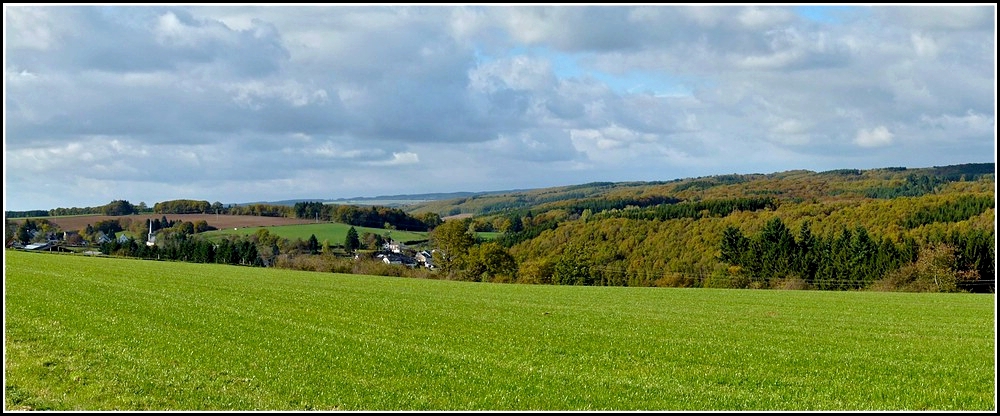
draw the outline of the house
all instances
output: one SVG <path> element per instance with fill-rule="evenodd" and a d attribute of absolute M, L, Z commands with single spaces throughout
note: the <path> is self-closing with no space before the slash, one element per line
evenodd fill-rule
<path fill-rule="evenodd" d="M 99 231 L 97 235 L 96 240 L 97 244 L 102 244 L 107 243 L 112 241 L 112 238 L 108 237 L 103 231 Z"/>
<path fill-rule="evenodd" d="M 78 231 L 63 231 L 63 241 L 71 245 L 79 245 L 83 243 L 83 238 Z"/>
<path fill-rule="evenodd" d="M 403 252 L 407 248 L 404 244 L 395 242 L 390 240 L 390 241 L 384 243 L 382 247 L 383 250 L 399 254 Z"/>
<path fill-rule="evenodd" d="M 122 234 L 118 236 L 117 241 L 122 244 L 124 244 L 128 242 L 129 238 L 125 233 L 122 233 Z"/>
<path fill-rule="evenodd" d="M 377 256 L 382 258 L 382 261 L 387 264 L 397 264 L 406 266 L 412 268 L 417 266 L 417 261 L 410 257 L 396 253 L 390 253 L 386 254 L 381 254 Z"/>
<path fill-rule="evenodd" d="M 433 257 L 431 253 L 424 250 L 419 252 L 415 256 L 415 260 L 419 263 L 425 265 L 423 266 L 430 269 L 434 269 L 435 267 L 433 263 Z"/>

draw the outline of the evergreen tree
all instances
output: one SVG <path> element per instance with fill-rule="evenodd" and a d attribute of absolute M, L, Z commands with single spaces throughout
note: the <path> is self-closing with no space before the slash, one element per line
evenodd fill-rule
<path fill-rule="evenodd" d="M 344 246 L 346 251 L 350 253 L 356 250 L 361 247 L 361 244 L 357 230 L 352 226 L 348 231 L 345 240 Z"/>
<path fill-rule="evenodd" d="M 319 250 L 319 244 L 318 240 L 314 234 L 312 234 L 309 239 L 307 245 L 308 251 L 309 249 L 310 254 L 316 254 Z"/>
<path fill-rule="evenodd" d="M 30 230 L 29 232 L 27 224 L 22 224 L 17 230 L 16 239 L 22 243 L 22 244 L 26 244 L 30 241 L 31 237 Z"/>

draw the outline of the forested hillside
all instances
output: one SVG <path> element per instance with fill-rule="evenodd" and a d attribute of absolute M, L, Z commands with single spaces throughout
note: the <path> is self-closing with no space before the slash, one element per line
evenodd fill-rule
<path fill-rule="evenodd" d="M 473 213 L 468 225 L 472 230 L 502 232 L 495 242 L 509 249 L 518 266 L 516 280 L 523 282 L 594 285 L 713 287 L 791 287 L 840 290 L 879 287 L 889 290 L 992 290 L 995 274 L 995 164 L 989 163 L 915 169 L 895 168 L 819 172 L 794 171 L 769 174 L 725 175 L 652 183 L 598 183 L 434 202 L 412 207 L 410 212 Z"/>

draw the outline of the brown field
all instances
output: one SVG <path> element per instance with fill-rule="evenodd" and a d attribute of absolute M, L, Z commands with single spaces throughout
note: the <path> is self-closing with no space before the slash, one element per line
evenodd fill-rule
<path fill-rule="evenodd" d="M 40 217 L 58 225 L 61 230 L 78 230 L 86 228 L 88 224 L 92 225 L 100 221 L 111 219 L 128 219 L 146 222 L 152 219 L 157 219 L 165 216 L 172 221 L 177 220 L 194 222 L 205 220 L 210 226 L 220 229 L 246 227 L 289 225 L 314 223 L 314 220 L 293 218 L 254 216 L 202 214 L 136 214 L 138 215 L 116 216 L 94 215 L 86 216 Z M 19 223 L 24 219 L 11 219 L 12 222 Z"/>

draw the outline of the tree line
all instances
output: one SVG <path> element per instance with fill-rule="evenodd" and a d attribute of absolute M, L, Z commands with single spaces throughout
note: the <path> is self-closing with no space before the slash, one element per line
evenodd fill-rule
<path fill-rule="evenodd" d="M 58 208 L 47 210 L 5 211 L 6 218 L 22 218 L 35 217 L 58 216 L 81 215 L 102 215 L 115 216 L 136 214 L 152 212 L 152 209 L 148 208 L 144 202 L 134 205 L 126 200 L 114 200 L 107 204 L 98 207 L 68 208 Z"/>
<path fill-rule="evenodd" d="M 724 217 L 736 211 L 757 211 L 766 209 L 775 210 L 779 204 L 776 199 L 769 197 L 752 197 L 750 198 L 735 198 L 692 201 L 677 203 L 666 203 L 644 208 L 636 207 L 628 207 L 624 209 L 614 209 L 597 214 L 595 218 L 601 219 L 613 217 L 646 220 L 658 220 L 662 221 L 681 218 L 699 218 L 705 215 L 716 217 Z"/>
<path fill-rule="evenodd" d="M 365 206 L 330 204 L 325 204 L 321 202 L 298 202 L 291 208 L 296 218 L 314 218 L 325 221 L 331 221 L 364 227 L 393 229 L 407 231 L 427 231 L 439 225 L 443 222 L 438 214 L 432 213 L 427 213 L 414 216 L 401 209 L 382 206 Z"/>
<path fill-rule="evenodd" d="M 874 238 L 864 227 L 844 228 L 838 235 L 831 237 L 813 236 L 808 221 L 803 223 L 796 238 L 780 218 L 774 217 L 757 235 L 745 236 L 736 226 L 729 226 L 723 231 L 719 259 L 730 266 L 729 275 L 746 279 L 746 284 L 770 288 L 773 279 L 800 279 L 806 286 L 822 290 L 842 290 L 868 288 L 881 279 L 899 279 L 900 268 L 912 264 L 918 264 L 925 269 L 931 264 L 936 270 L 909 271 L 911 277 L 895 283 L 896 287 L 908 285 L 919 279 L 934 280 L 933 291 L 977 290 L 990 288 L 978 284 L 981 279 L 991 280 L 994 276 L 995 247 L 993 243 L 993 233 L 982 230 L 971 230 L 965 233 L 954 231 L 945 238 L 921 247 L 914 238 L 906 238 L 897 243 L 886 238 Z"/>
<path fill-rule="evenodd" d="M 123 242 L 114 239 L 100 245 L 100 250 L 103 254 L 116 256 L 141 258 L 145 259 L 170 260 L 200 263 L 210 263 L 253 266 L 264 266 L 264 261 L 259 254 L 257 245 L 249 238 L 238 238 L 224 239 L 218 243 L 199 238 L 192 238 L 182 232 L 168 235 L 164 235 L 158 245 L 149 246 L 141 241 L 131 238 Z"/>

